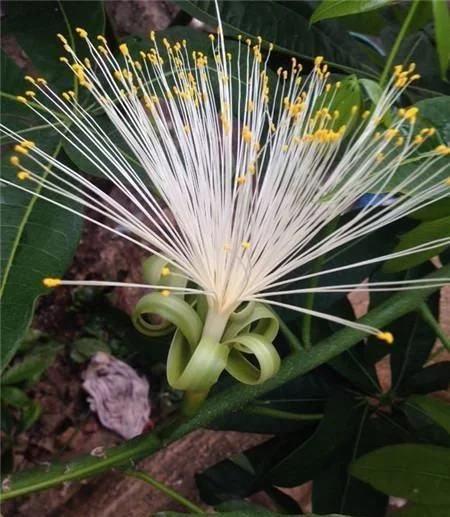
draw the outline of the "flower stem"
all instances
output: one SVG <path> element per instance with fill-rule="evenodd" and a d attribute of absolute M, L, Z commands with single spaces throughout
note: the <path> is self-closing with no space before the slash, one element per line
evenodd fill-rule
<path fill-rule="evenodd" d="M 407 32 L 414 15 L 418 6 L 420 0 L 412 0 L 409 10 L 395 41 L 391 49 L 387 59 L 381 76 L 379 82 L 380 86 L 383 87 L 385 83 L 401 44 Z"/>
<path fill-rule="evenodd" d="M 128 470 L 124 472 L 127 476 L 136 478 L 141 480 L 149 484 L 175 501 L 196 514 L 203 514 L 205 513 L 202 508 L 193 503 L 177 492 L 166 485 L 158 481 L 145 472 L 132 470 Z"/>
<path fill-rule="evenodd" d="M 438 337 L 445 348 L 450 351 L 450 341 L 449 337 L 445 334 L 426 303 L 427 302 L 423 302 L 419 307 L 418 311 L 423 319 L 435 333 L 437 337 Z"/>
<path fill-rule="evenodd" d="M 190 391 L 188 390 L 184 392 L 183 399 L 181 407 L 181 411 L 184 416 L 189 417 L 193 416 L 199 409 L 203 404 L 207 397 L 210 390 L 198 391 Z"/>
<path fill-rule="evenodd" d="M 208 310 L 203 329 L 202 335 L 200 339 L 208 338 L 214 342 L 219 343 L 222 337 L 229 318 L 230 314 L 225 312 L 219 312 L 211 307 Z M 207 398 L 209 390 L 197 391 L 186 390 L 184 394 L 181 409 L 182 414 L 187 417 L 193 416 L 199 409 Z"/>

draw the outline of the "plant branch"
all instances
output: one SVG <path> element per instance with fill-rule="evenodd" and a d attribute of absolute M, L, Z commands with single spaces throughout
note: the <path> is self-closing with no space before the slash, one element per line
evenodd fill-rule
<path fill-rule="evenodd" d="M 198 413 L 175 428 L 169 426 L 160 438 L 154 433 L 136 438 L 116 447 L 106 450 L 104 457 L 82 456 L 64 464 L 52 465 L 47 469 L 34 469 L 14 474 L 3 482 L 2 500 L 8 499 L 52 487 L 65 482 L 86 478 L 117 466 L 127 464 L 132 466 L 134 462 L 146 457 L 195 430 L 207 426 L 223 415 L 243 408 L 256 398 L 325 363 L 360 342 L 365 335 L 363 332 L 349 328 L 345 328 L 320 342 L 308 351 L 295 353 L 285 358 L 277 375 L 260 385 L 246 386 L 238 384 L 208 399 Z M 425 288 L 401 292 L 391 297 L 366 315 L 361 322 L 383 329 L 393 321 L 418 308 L 428 296 L 437 291 L 440 287 L 433 286 Z M 424 278 L 431 279 L 447 278 L 450 273 L 450 264 Z"/>
<path fill-rule="evenodd" d="M 399 33 L 392 47 L 387 59 L 381 76 L 379 82 L 380 86 L 383 87 L 385 83 L 401 44 L 407 32 L 418 6 L 420 0 L 412 0 L 409 10 L 405 19 L 402 25 Z"/>
<path fill-rule="evenodd" d="M 204 514 L 203 509 L 193 503 L 177 492 L 166 485 L 160 482 L 153 478 L 148 474 L 142 471 L 132 470 L 126 470 L 125 473 L 127 476 L 142 480 L 152 486 L 172 499 L 176 502 L 182 505 L 188 509 L 196 514 Z"/>
<path fill-rule="evenodd" d="M 425 302 L 423 302 L 419 307 L 418 311 L 423 319 L 435 333 L 437 337 L 438 337 L 445 348 L 450 351 L 450 341 L 449 337 L 445 334 L 443 330 Z"/>

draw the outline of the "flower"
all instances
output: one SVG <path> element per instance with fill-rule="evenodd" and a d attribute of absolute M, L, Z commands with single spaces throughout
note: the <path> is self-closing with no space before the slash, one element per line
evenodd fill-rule
<path fill-rule="evenodd" d="M 155 281 L 139 285 L 159 289 L 163 298 L 190 293 L 206 295 L 209 310 L 202 333 L 220 342 L 231 314 L 244 302 L 268 304 L 331 320 L 375 335 L 391 344 L 393 335 L 370 326 L 278 300 L 280 296 L 298 293 L 324 293 L 352 290 L 356 284 L 295 288 L 296 282 L 440 246 L 450 242 L 450 238 L 435 240 L 411 249 L 335 268 L 299 275 L 294 272 L 327 253 L 364 236 L 448 194 L 448 181 L 441 181 L 443 167 L 432 167 L 450 151 L 444 144 L 421 154 L 415 170 L 388 189 L 402 164 L 416 160 L 417 149 L 435 134 L 433 128 L 416 129 L 417 107 L 390 111 L 406 87 L 418 78 L 413 65 L 397 67 L 373 110 L 361 112 L 357 104 L 343 114 L 335 107 L 342 83 L 332 81 L 323 57 L 316 57 L 311 71 L 302 76 L 302 66 L 293 58 L 290 67 L 273 74 L 268 66 L 272 47 L 263 48 L 262 39 L 241 41 L 234 56 L 228 53 L 219 19 L 218 35 L 210 35 L 212 57 L 198 51 L 190 51 L 185 41 L 172 44 L 151 34 L 150 50 L 134 55 L 124 42 L 116 55 L 102 35 L 93 41 L 81 27 L 76 32 L 86 43 L 90 58 L 80 58 L 63 35 L 58 35 L 68 56 L 60 58 L 76 76 L 78 90 L 85 89 L 106 114 L 145 173 L 139 175 L 109 135 L 102 129 L 76 90 L 58 94 L 41 78 L 26 77 L 34 88 L 16 99 L 29 107 L 82 154 L 133 203 L 135 210 L 127 209 L 77 171 L 5 127 L 1 128 L 18 143 L 10 162 L 19 168 L 18 179 L 37 183 L 44 189 L 37 195 L 63 206 L 51 196 L 53 192 L 87 208 L 96 216 L 80 215 L 135 243 L 160 259 Z M 375 196 L 349 220 L 324 235 L 323 230 L 349 210 L 369 191 Z M 365 284 L 365 288 L 376 290 L 406 289 L 429 286 L 425 280 Z M 120 285 L 116 282 L 81 282 L 49 278 L 43 281 L 49 287 L 60 285 Z M 168 217 L 160 200 L 169 208 L 173 218 Z M 168 284 L 161 283 L 161 278 L 176 279 Z M 187 281 L 197 285 L 188 289 Z"/>

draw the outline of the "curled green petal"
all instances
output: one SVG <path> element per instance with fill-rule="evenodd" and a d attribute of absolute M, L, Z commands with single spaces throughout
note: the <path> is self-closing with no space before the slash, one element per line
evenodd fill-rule
<path fill-rule="evenodd" d="M 280 366 L 280 358 L 278 353 L 272 343 L 262 336 L 254 333 L 242 334 L 222 343 L 232 347 L 228 359 L 226 370 L 239 381 L 246 384 L 258 384 L 262 383 L 277 373 Z M 250 354 L 254 356 L 258 365 L 257 367 L 245 357 L 245 354 Z"/>
<path fill-rule="evenodd" d="M 271 311 L 267 307 L 260 303 L 254 303 L 250 302 L 245 309 L 233 314 L 231 317 L 224 334 L 224 340 L 228 340 L 236 336 L 241 333 L 245 333 L 250 332 L 250 328 L 253 323 L 257 323 L 252 332 L 263 336 L 267 341 L 272 342 L 278 333 L 279 327 L 279 323 L 277 319 Z"/>
<path fill-rule="evenodd" d="M 207 337 L 202 337 L 193 353 L 181 331 L 177 330 L 171 344 L 168 356 L 167 365 L 167 376 L 169 384 L 176 389 L 194 392 L 208 391 L 217 381 L 220 375 L 226 366 L 228 357 L 230 351 L 229 347 L 215 341 Z"/>
<path fill-rule="evenodd" d="M 178 269 L 171 266 L 167 260 L 154 255 L 144 261 L 142 266 L 143 272 L 143 278 L 145 282 L 154 285 L 159 285 L 169 287 L 185 287 L 187 283 L 187 279 L 179 275 Z"/>
<path fill-rule="evenodd" d="M 172 329 L 172 325 L 180 329 L 187 340 L 190 346 L 194 349 L 200 339 L 203 325 L 201 319 L 192 307 L 179 296 L 175 295 L 165 296 L 158 292 L 153 292 L 141 298 L 135 307 L 131 317 L 134 325 L 141 333 L 151 336 L 158 336 Z M 150 323 L 147 318 L 152 315 L 157 315 L 166 321 L 159 324 Z"/>

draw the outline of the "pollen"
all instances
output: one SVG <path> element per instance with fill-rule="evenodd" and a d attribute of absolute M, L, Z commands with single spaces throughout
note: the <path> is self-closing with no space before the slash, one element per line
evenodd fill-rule
<path fill-rule="evenodd" d="M 24 171 L 21 171 L 17 173 L 17 178 L 21 181 L 25 181 L 23 180 L 29 179 L 30 175 L 28 172 Z"/>
<path fill-rule="evenodd" d="M 244 126 L 242 132 L 242 138 L 244 141 L 244 142 L 248 144 L 251 143 L 252 139 L 252 133 L 248 126 Z"/>
<path fill-rule="evenodd" d="M 249 249 L 251 245 L 250 242 L 246 241 L 243 241 L 241 244 L 242 248 L 244 248 L 244 250 L 248 250 Z"/>
<path fill-rule="evenodd" d="M 14 166 L 18 166 L 20 165 L 20 161 L 18 156 L 11 156 L 10 159 L 10 163 Z"/>
<path fill-rule="evenodd" d="M 75 29 L 77 33 L 80 37 L 84 39 L 87 38 L 88 34 L 87 31 L 79 27 L 78 27 Z"/>
<path fill-rule="evenodd" d="M 394 340 L 394 338 L 393 333 L 380 331 L 380 332 L 377 333 L 376 336 L 379 340 L 385 341 L 386 343 L 390 345 L 393 344 Z"/>
<path fill-rule="evenodd" d="M 160 292 L 160 294 L 165 297 L 166 297 L 170 296 L 171 292 L 170 290 L 166 289 L 165 289 Z"/>
<path fill-rule="evenodd" d="M 246 183 L 247 180 L 245 175 L 241 176 L 239 176 L 236 178 L 236 182 L 238 185 L 242 185 Z"/>
<path fill-rule="evenodd" d="M 124 44 L 119 45 L 119 49 L 123 56 L 129 56 L 129 51 L 128 47 L 126 43 L 122 43 Z"/>
<path fill-rule="evenodd" d="M 62 279 L 58 278 L 47 277 L 42 280 L 43 285 L 46 287 L 51 288 L 55 287 L 60 286 L 62 281 L 60 280 Z"/>
<path fill-rule="evenodd" d="M 442 145 L 440 145 L 435 148 L 435 152 L 441 155 L 446 156 L 450 155 L 450 146 Z"/>
<path fill-rule="evenodd" d="M 170 267 L 166 266 L 161 269 L 161 276 L 165 277 L 170 275 L 171 273 Z"/>
<path fill-rule="evenodd" d="M 29 149 L 24 146 L 18 144 L 14 146 L 14 151 L 24 155 L 28 154 Z"/>

